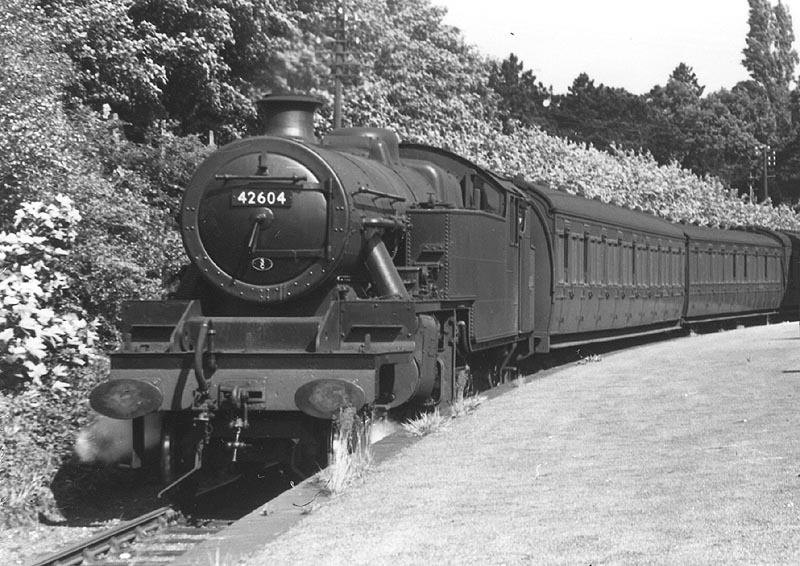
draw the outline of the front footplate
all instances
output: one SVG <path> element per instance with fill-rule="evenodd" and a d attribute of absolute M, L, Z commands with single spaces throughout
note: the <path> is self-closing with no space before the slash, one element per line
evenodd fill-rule
<path fill-rule="evenodd" d="M 348 384 L 345 389 L 363 392 L 361 398 L 353 395 L 352 400 L 370 404 L 383 397 L 409 398 L 413 395 L 416 383 L 403 384 L 396 379 L 382 381 L 380 376 L 389 374 L 385 367 L 400 368 L 392 372 L 397 376 L 404 373 L 404 367 L 414 364 L 412 351 L 377 353 L 342 352 L 334 353 L 216 353 L 216 370 L 207 377 L 207 399 L 219 405 L 226 405 L 233 390 L 241 391 L 246 398 L 249 411 L 294 411 L 301 410 L 296 401 L 296 392 L 322 380 L 336 381 Z M 146 381 L 160 390 L 163 397 L 157 411 L 177 411 L 193 408 L 198 398 L 193 353 L 120 353 L 113 354 L 111 380 Z"/>

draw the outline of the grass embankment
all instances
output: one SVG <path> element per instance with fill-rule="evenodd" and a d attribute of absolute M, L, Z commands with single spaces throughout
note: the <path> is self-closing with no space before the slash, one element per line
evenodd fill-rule
<path fill-rule="evenodd" d="M 430 564 L 735 564 L 800 564 L 796 527 L 800 522 L 800 497 L 796 491 L 800 417 L 795 405 L 800 392 L 797 324 L 789 323 L 670 340 L 604 356 L 601 362 L 577 364 L 557 370 L 483 406 L 474 418 L 461 419 L 373 471 L 369 481 L 331 501 L 266 548 L 248 564 L 405 565 Z"/>

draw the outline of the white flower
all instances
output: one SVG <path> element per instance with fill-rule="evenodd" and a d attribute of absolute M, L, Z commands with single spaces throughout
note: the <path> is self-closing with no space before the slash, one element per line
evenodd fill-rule
<path fill-rule="evenodd" d="M 51 322 L 55 315 L 55 313 L 52 309 L 48 308 L 43 308 L 38 311 L 37 316 L 38 321 L 42 324 L 46 325 Z"/>
<path fill-rule="evenodd" d="M 26 361 L 23 365 L 28 370 L 28 374 L 31 379 L 37 384 L 41 384 L 41 377 L 47 374 L 47 369 L 44 363 L 35 363 L 30 361 Z"/>
<path fill-rule="evenodd" d="M 8 350 L 8 354 L 5 358 L 7 362 L 13 363 L 17 361 L 25 358 L 27 352 L 24 347 L 23 347 L 17 343 L 9 345 Z"/>
<path fill-rule="evenodd" d="M 29 316 L 25 316 L 19 321 L 18 326 L 23 329 L 32 331 L 36 331 L 42 327 L 36 320 Z"/>
<path fill-rule="evenodd" d="M 59 364 L 51 369 L 51 373 L 54 377 L 58 378 L 62 378 L 68 375 L 68 369 L 66 366 Z"/>
<path fill-rule="evenodd" d="M 31 279 L 36 279 L 37 270 L 34 265 L 22 265 L 19 270 L 20 274 L 24 277 Z"/>
<path fill-rule="evenodd" d="M 43 359 L 47 354 L 46 346 L 40 337 L 30 337 L 25 339 L 23 344 L 25 349 L 29 355 L 39 360 Z"/>

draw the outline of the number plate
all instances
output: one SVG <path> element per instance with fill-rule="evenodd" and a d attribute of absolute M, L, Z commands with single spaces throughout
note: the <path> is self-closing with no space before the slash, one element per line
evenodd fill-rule
<path fill-rule="evenodd" d="M 232 191 L 231 196 L 231 206 L 236 207 L 290 207 L 292 194 L 290 191 L 281 189 L 270 190 L 258 189 L 241 189 Z"/>

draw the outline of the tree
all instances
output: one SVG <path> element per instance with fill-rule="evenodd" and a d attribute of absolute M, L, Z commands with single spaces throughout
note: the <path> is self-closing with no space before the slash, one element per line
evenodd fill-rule
<path fill-rule="evenodd" d="M 742 83 L 730 91 L 722 90 L 702 98 L 703 89 L 691 66 L 681 62 L 672 72 L 665 86 L 656 85 L 648 95 L 653 125 L 649 149 L 661 165 L 675 162 L 701 176 L 709 175 L 717 177 L 727 184 L 743 190 L 747 189 L 753 152 L 758 146 L 759 125 L 763 116 L 771 116 L 769 102 L 765 97 L 763 88 L 754 82 Z"/>
<path fill-rule="evenodd" d="M 41 12 L 22 0 L 0 0 L 0 59 L 4 62 L 0 67 L 0 181 L 0 191 L 4 195 L 0 202 L 0 230 L 8 228 L 21 201 L 35 198 L 39 192 L 57 184 L 53 182 L 63 168 L 65 159 L 59 159 L 63 141 L 70 131 L 59 103 L 64 87 L 71 80 L 72 72 L 68 60 L 52 50 L 53 31 Z"/>
<path fill-rule="evenodd" d="M 648 142 L 648 148 L 659 163 L 666 164 L 674 161 L 686 167 L 695 141 L 695 135 L 702 126 L 697 121 L 702 114 L 700 97 L 704 89 L 700 84 L 692 68 L 682 61 L 672 72 L 665 86 L 657 85 L 651 89 L 646 99 L 651 111 L 649 115 L 653 124 L 651 136 Z"/>
<path fill-rule="evenodd" d="M 743 64 L 750 74 L 753 81 L 764 89 L 770 101 L 775 119 L 774 128 L 761 142 L 775 147 L 784 145 L 794 134 L 791 120 L 790 93 L 798 60 L 798 53 L 793 49 L 794 35 L 791 16 L 788 10 L 780 1 L 773 7 L 768 0 L 749 0 L 750 12 L 748 21 L 749 29 L 743 54 Z"/>
<path fill-rule="evenodd" d="M 768 0 L 748 0 L 750 7 L 748 23 L 749 27 L 742 63 L 750 74 L 753 80 L 765 87 L 774 101 L 776 96 L 788 91 L 793 80 L 795 68 L 798 62 L 798 56 L 793 47 L 794 35 L 791 16 L 788 10 L 780 1 L 773 7 Z"/>
<path fill-rule="evenodd" d="M 749 175 L 753 157 L 753 150 L 759 145 L 752 124 L 736 111 L 755 105 L 746 89 L 734 88 L 731 92 L 723 90 L 710 95 L 688 110 L 682 117 L 685 130 L 688 134 L 689 149 L 681 164 L 701 176 L 707 175 L 717 177 L 727 186 L 733 186 L 744 192 L 748 187 Z"/>
<path fill-rule="evenodd" d="M 257 119 L 253 99 L 261 92 L 285 88 L 288 82 L 296 82 L 301 73 L 315 73 L 317 68 L 308 57 L 297 59 L 304 50 L 297 48 L 306 40 L 297 22 L 302 20 L 301 9 L 263 0 L 40 0 L 43 6 L 60 27 L 61 46 L 75 64 L 79 72 L 71 87 L 72 95 L 99 111 L 105 103 L 126 122 L 135 139 L 142 140 L 147 130 L 162 121 L 175 124 L 179 134 L 206 133 L 212 129 L 223 142 L 252 130 Z"/>
<path fill-rule="evenodd" d="M 681 85 L 695 98 L 701 97 L 706 87 L 700 85 L 697 77 L 692 67 L 682 61 L 673 71 L 670 76 L 668 81 L 668 85 Z"/>
<path fill-rule="evenodd" d="M 621 88 L 609 87 L 602 84 L 598 85 L 585 73 L 581 73 L 573 82 L 566 96 L 556 96 L 550 108 L 550 115 L 555 125 L 551 132 L 578 141 L 589 143 L 600 149 L 608 149 L 614 147 L 638 150 L 647 147 L 649 136 L 649 110 L 643 97 L 635 95 Z"/>
<path fill-rule="evenodd" d="M 345 93 L 344 124 L 351 125 L 390 127 L 396 129 L 404 139 L 446 144 L 455 143 L 468 132 L 484 128 L 486 123 L 495 123 L 497 95 L 488 87 L 490 64 L 472 47 L 467 45 L 458 29 L 443 24 L 445 9 L 431 4 L 430 0 L 347 0 L 348 18 L 347 32 L 351 66 L 350 79 Z M 321 10 L 326 5 L 331 12 L 340 4 L 327 1 L 315 6 L 318 20 L 310 19 L 322 39 L 320 45 L 330 56 L 333 18 Z M 321 85 L 331 89 L 332 81 Z"/>
<path fill-rule="evenodd" d="M 526 125 L 538 124 L 544 127 L 547 123 L 546 111 L 553 96 L 552 89 L 539 82 L 530 70 L 524 70 L 524 65 L 515 54 L 511 53 L 508 58 L 502 61 L 499 65 L 493 61 L 489 81 L 489 85 L 500 97 L 499 107 L 505 130 L 510 132 L 512 121 L 518 121 Z"/>

